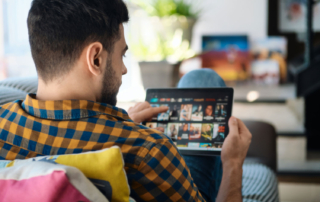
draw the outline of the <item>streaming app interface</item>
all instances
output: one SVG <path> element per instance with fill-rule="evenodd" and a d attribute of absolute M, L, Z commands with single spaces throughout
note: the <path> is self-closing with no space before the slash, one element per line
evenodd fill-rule
<path fill-rule="evenodd" d="M 188 95 L 173 97 L 174 96 L 166 97 L 160 94 L 152 93 L 147 96 L 147 100 L 151 105 L 153 107 L 168 106 L 169 110 L 154 117 L 151 122 L 147 122 L 146 126 L 150 128 L 162 128 L 165 135 L 172 139 L 179 149 L 196 150 L 221 150 L 225 138 L 228 132 L 227 124 L 231 111 L 229 96 L 222 93 L 209 97 L 199 94 L 196 98 L 186 97 Z"/>

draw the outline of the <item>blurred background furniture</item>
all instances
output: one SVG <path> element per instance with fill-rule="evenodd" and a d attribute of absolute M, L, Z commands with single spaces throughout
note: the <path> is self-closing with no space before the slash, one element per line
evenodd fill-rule
<path fill-rule="evenodd" d="M 11 78 L 1 81 L 0 82 L 0 106 L 9 102 L 11 102 L 17 100 L 24 100 L 27 94 L 31 93 L 35 93 L 37 92 L 38 82 L 36 77 L 33 77 L 29 78 L 22 78 L 24 79 L 18 78 Z"/>
<path fill-rule="evenodd" d="M 275 172 L 277 172 L 277 151 L 276 143 L 277 135 L 274 127 L 270 124 L 264 122 L 258 121 L 247 121 L 245 120 L 244 122 L 252 134 L 252 141 L 249 149 L 248 152 L 246 161 L 247 163 L 252 162 L 258 162 L 268 166 L 270 168 Z"/>

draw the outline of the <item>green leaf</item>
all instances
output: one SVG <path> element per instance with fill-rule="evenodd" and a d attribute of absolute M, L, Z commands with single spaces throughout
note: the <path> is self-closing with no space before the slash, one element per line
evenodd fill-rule
<path fill-rule="evenodd" d="M 198 19 L 201 12 L 201 10 L 194 10 L 194 4 L 190 3 L 185 0 L 131 0 L 131 2 L 132 2 L 139 6 L 147 12 L 150 16 L 154 16 L 163 17 L 176 15 L 177 16 L 183 16 Z"/>

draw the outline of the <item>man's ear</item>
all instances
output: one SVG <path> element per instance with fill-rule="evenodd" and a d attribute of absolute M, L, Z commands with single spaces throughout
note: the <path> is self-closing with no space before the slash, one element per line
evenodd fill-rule
<path fill-rule="evenodd" d="M 88 46 L 86 54 L 86 58 L 89 71 L 94 75 L 96 76 L 100 75 L 103 71 L 103 55 L 102 57 L 103 49 L 103 45 L 99 42 L 94 42 Z"/>

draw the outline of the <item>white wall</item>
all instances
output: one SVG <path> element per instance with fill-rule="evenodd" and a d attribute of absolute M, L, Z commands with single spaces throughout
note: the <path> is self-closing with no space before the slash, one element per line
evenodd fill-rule
<path fill-rule="evenodd" d="M 192 47 L 197 52 L 201 51 L 201 36 L 204 35 L 231 34 L 246 34 L 249 36 L 250 40 L 255 39 L 263 38 L 267 36 L 267 25 L 268 21 L 267 17 L 268 13 L 268 0 L 197 0 L 200 5 L 203 9 L 203 14 L 201 18 L 196 25 L 194 29 L 194 34 L 193 38 Z"/>

